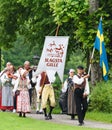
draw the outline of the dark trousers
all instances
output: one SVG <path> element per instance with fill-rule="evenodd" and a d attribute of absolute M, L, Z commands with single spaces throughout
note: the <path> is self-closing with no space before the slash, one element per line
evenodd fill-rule
<path fill-rule="evenodd" d="M 31 106 L 32 100 L 32 89 L 29 89 L 29 93 L 30 103 Z"/>
<path fill-rule="evenodd" d="M 83 98 L 83 94 L 84 90 L 79 88 L 76 88 L 75 91 L 76 107 L 76 109 L 78 117 L 79 123 L 83 123 L 86 112 L 88 107 L 87 98 Z"/>
<path fill-rule="evenodd" d="M 17 101 L 16 103 L 17 96 L 15 94 L 13 98 L 13 103 L 14 109 L 16 109 L 16 105 Z"/>

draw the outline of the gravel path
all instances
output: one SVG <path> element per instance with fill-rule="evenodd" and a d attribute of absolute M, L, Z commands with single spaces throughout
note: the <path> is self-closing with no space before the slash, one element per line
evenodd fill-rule
<path fill-rule="evenodd" d="M 61 124 L 65 124 L 77 126 L 78 124 L 78 120 L 77 119 L 73 120 L 70 119 L 70 116 L 62 114 L 54 114 L 52 115 L 53 119 L 51 120 L 47 120 L 45 121 L 52 122 L 53 122 Z M 85 122 L 84 127 L 97 128 L 99 128 L 105 130 L 112 130 L 112 124 L 108 124 L 100 122 L 92 121 L 85 120 Z M 44 117 L 44 115 L 42 114 L 36 114 L 33 112 L 29 114 L 27 114 L 27 117 L 29 117 L 40 120 L 45 120 Z"/>

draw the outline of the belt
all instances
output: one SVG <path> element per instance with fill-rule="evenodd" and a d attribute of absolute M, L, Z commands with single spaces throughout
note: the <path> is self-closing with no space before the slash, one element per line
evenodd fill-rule
<path fill-rule="evenodd" d="M 52 84 L 44 84 L 44 86 L 50 86 Z"/>

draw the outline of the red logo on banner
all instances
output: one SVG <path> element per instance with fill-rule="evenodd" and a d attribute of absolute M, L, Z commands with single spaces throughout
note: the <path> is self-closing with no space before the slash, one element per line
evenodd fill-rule
<path fill-rule="evenodd" d="M 64 52 L 64 48 L 63 44 L 55 44 L 55 41 L 51 42 L 53 43 L 49 43 L 46 49 L 46 55 L 45 60 L 46 66 L 58 67 L 58 64 L 63 62 L 62 61 L 62 60 Z"/>

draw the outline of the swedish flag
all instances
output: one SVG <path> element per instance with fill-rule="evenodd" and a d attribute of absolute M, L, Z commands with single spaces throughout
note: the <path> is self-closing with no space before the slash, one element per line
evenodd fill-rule
<path fill-rule="evenodd" d="M 109 70 L 107 56 L 106 51 L 104 43 L 103 31 L 102 26 L 102 19 L 100 19 L 100 22 L 98 28 L 97 35 L 95 41 L 94 46 L 100 53 L 100 66 L 101 66 L 103 70 L 103 74 L 104 80 L 108 80 L 108 72 Z"/>

